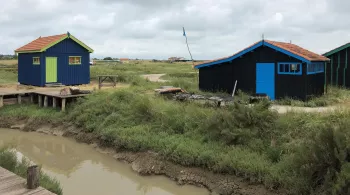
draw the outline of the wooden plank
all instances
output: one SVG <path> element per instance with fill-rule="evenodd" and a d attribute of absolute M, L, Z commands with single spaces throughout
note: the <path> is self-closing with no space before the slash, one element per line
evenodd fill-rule
<path fill-rule="evenodd" d="M 3 105 L 3 96 L 0 96 L 0 108 L 3 107 L 4 103 Z"/>
<path fill-rule="evenodd" d="M 61 111 L 64 112 L 65 111 L 66 103 L 66 99 L 64 99 L 66 98 L 62 99 L 62 101 L 61 105 L 62 103 L 61 107 Z"/>
<path fill-rule="evenodd" d="M 40 108 L 42 105 L 42 95 L 38 95 L 38 104 Z"/>
<path fill-rule="evenodd" d="M 57 106 L 57 98 L 55 97 L 53 97 L 53 108 L 56 108 Z"/>
<path fill-rule="evenodd" d="M 59 92 L 35 92 L 34 94 L 45 96 L 60 98 L 60 99 L 65 98 L 70 98 L 83 97 L 91 94 L 85 94 L 69 95 L 60 95 Z"/>
<path fill-rule="evenodd" d="M 44 107 L 48 107 L 48 96 L 44 96 Z"/>
<path fill-rule="evenodd" d="M 22 100 L 21 99 L 21 95 L 17 95 L 17 103 L 20 104 L 21 104 Z"/>

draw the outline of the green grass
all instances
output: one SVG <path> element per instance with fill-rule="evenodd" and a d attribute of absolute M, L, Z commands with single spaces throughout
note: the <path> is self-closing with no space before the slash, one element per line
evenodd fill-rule
<path fill-rule="evenodd" d="M 14 151 L 9 149 L 10 148 L 3 148 L 1 149 L 0 150 L 0 166 L 24 178 L 28 177 L 27 176 L 27 169 L 30 165 L 29 160 L 24 158 L 20 161 L 17 157 Z M 41 186 L 50 191 L 58 195 L 62 195 L 62 188 L 61 188 L 59 183 L 56 179 L 52 178 L 45 174 L 45 173 L 41 172 L 39 181 Z"/>
<path fill-rule="evenodd" d="M 349 90 L 345 88 L 330 86 L 328 86 L 328 91 L 325 95 L 318 97 L 311 98 L 310 100 L 305 102 L 288 98 L 283 99 L 275 101 L 276 103 L 277 104 L 282 105 L 286 105 L 304 107 L 321 107 L 334 105 L 343 103 L 349 100 L 350 98 L 350 90 Z"/>
<path fill-rule="evenodd" d="M 329 144 L 319 150 L 316 146 L 324 144 L 324 139 L 329 138 L 329 132 L 345 132 L 349 129 L 344 123 L 350 115 L 349 111 L 339 112 L 321 115 L 315 114 L 298 114 L 290 113 L 280 116 L 268 110 L 269 103 L 263 102 L 252 107 L 236 104 L 231 107 L 219 109 L 215 109 L 190 103 L 184 103 L 168 101 L 161 98 L 135 93 L 136 89 L 132 88 L 112 93 L 99 92 L 77 103 L 69 112 L 67 120 L 73 122 L 87 131 L 101 136 L 107 146 L 134 151 L 144 151 L 151 150 L 159 153 L 171 161 L 188 166 L 196 166 L 222 173 L 238 175 L 251 181 L 264 183 L 268 188 L 282 188 L 293 194 L 308 194 L 314 190 L 321 190 L 325 193 L 336 189 L 338 177 L 347 178 L 347 173 L 335 168 L 333 164 L 327 165 L 328 158 L 333 150 L 334 144 L 341 134 L 337 134 L 337 138 L 328 140 Z M 343 152 L 336 155 L 341 156 L 345 154 L 350 143 L 347 138 L 342 141 Z M 346 164 L 345 158 L 335 161 Z M 314 173 L 318 175 L 319 181 L 313 178 Z M 315 151 L 320 157 L 313 158 Z M 336 169 L 331 174 L 326 170 Z M 327 180 L 328 176 L 332 178 Z"/>
<path fill-rule="evenodd" d="M 15 69 L 0 69 L 0 84 L 1 84 L 17 83 L 18 82 L 17 79 L 17 70 Z"/>
<path fill-rule="evenodd" d="M 31 104 L 25 105 L 21 105 L 15 104 L 17 105 L 5 106 L 0 109 L 0 116 L 3 116 L 17 118 L 32 118 L 38 120 L 52 121 L 56 121 L 61 120 L 64 115 L 62 112 L 58 112 L 55 110 L 48 108 L 43 108 L 37 109 L 39 108 L 35 105 L 29 105 Z"/>
<path fill-rule="evenodd" d="M 46 120 L 71 122 L 84 131 L 98 135 L 106 146 L 132 151 L 146 151 L 150 150 L 158 153 L 169 160 L 182 165 L 200 167 L 220 173 L 237 175 L 251 182 L 263 183 L 267 188 L 281 188 L 292 194 L 309 194 L 313 192 L 328 194 L 342 192 L 347 186 L 347 180 L 350 176 L 348 161 L 350 157 L 350 121 L 350 110 L 345 110 L 322 114 L 308 113 L 288 113 L 283 116 L 269 110 L 270 103 L 265 101 L 250 107 L 238 104 L 223 108 L 214 108 L 192 103 L 171 101 L 149 94 L 139 93 L 144 89 L 139 86 L 133 86 L 129 88 L 116 91 L 100 91 L 80 100 L 63 114 L 49 109 L 37 109 L 33 106 L 24 105 L 18 106 L 7 106 L 0 110 L 0 116 L 24 116 Z"/>
<path fill-rule="evenodd" d="M 90 133 L 98 135 L 103 141 L 106 146 L 133 151 L 146 151 L 151 150 L 157 152 L 167 159 L 176 163 L 188 166 L 195 166 L 226 174 L 232 174 L 242 177 L 251 182 L 263 183 L 267 188 L 282 188 L 290 194 L 338 194 L 344 192 L 349 185 L 350 171 L 350 128 L 350 111 L 346 110 L 320 114 L 302 113 L 290 113 L 279 115 L 269 110 L 270 103 L 265 101 L 250 107 L 239 104 L 235 104 L 224 108 L 215 108 L 195 103 L 170 101 L 149 92 L 162 85 L 169 85 L 181 87 L 190 92 L 202 93 L 198 91 L 198 77 L 189 64 L 147 63 L 141 63 L 119 64 L 114 66 L 102 65 L 97 65 L 91 68 L 92 77 L 101 74 L 118 74 L 121 82 L 129 83 L 132 87 L 116 91 L 100 91 L 80 100 L 64 114 L 48 109 L 38 109 L 34 106 L 23 105 L 7 106 L 0 110 L 0 116 L 26 117 L 48 121 L 63 121 L 70 122 Z M 327 95 L 313 99 L 305 103 L 287 99 L 276 102 L 280 104 L 302 106 L 324 106 L 346 102 L 350 95 L 347 90 L 331 87 Z M 140 74 L 167 73 L 162 79 L 170 81 L 166 83 L 154 83 L 141 78 Z M 241 99 L 248 99 L 245 94 L 241 93 L 237 96 Z"/>

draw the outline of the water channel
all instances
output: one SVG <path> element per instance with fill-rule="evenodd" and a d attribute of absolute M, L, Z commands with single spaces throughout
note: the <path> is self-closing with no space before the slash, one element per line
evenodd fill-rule
<path fill-rule="evenodd" d="M 24 132 L 8 129 L 0 129 L 0 147 L 6 145 L 14 146 L 19 156 L 23 155 L 28 158 L 36 164 L 41 165 L 45 173 L 56 178 L 62 186 L 64 195 L 94 195 L 98 194 L 109 195 L 186 195 L 208 195 L 209 193 L 206 189 L 190 186 L 180 186 L 166 177 L 158 176 L 151 176 L 143 177 L 132 171 L 130 165 L 117 161 L 110 156 L 96 151 L 93 147 L 86 144 L 78 143 L 71 139 L 57 136 L 46 135 L 33 132 Z"/>

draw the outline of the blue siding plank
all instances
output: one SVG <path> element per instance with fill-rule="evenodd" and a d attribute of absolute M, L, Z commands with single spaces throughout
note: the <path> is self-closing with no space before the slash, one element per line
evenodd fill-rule
<path fill-rule="evenodd" d="M 43 63 L 42 62 L 42 58 L 40 58 L 40 65 L 33 65 L 33 57 L 41 57 L 41 53 L 22 53 L 18 55 L 18 82 L 25 85 L 29 85 L 42 86 L 41 81 L 41 68 Z"/>

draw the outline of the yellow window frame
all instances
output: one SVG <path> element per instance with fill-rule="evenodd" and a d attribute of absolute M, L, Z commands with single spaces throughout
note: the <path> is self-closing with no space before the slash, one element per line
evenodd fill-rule
<path fill-rule="evenodd" d="M 40 65 L 40 57 L 33 57 L 33 65 Z M 37 58 L 37 62 L 36 60 Z"/>
<path fill-rule="evenodd" d="M 82 57 L 80 56 L 69 56 L 68 61 L 69 61 L 69 65 L 81 65 L 82 63 Z M 71 62 L 71 60 L 69 59 L 74 58 L 73 62 Z M 76 58 L 80 59 L 77 61 Z"/>

